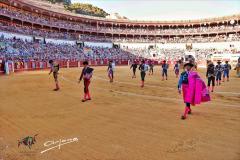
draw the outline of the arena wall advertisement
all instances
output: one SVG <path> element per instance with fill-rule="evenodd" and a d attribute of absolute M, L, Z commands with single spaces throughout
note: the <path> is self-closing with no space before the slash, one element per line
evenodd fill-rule
<path fill-rule="evenodd" d="M 213 61 L 216 65 L 217 61 L 219 61 L 219 60 L 223 62 L 225 61 L 229 61 L 231 64 L 235 65 L 237 63 L 238 59 L 240 56 L 240 54 L 213 54 L 215 55 L 210 55 L 209 58 L 209 60 Z"/>

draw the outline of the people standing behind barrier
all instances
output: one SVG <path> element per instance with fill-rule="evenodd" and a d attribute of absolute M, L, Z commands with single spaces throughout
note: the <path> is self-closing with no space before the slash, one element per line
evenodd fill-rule
<path fill-rule="evenodd" d="M 215 67 L 213 63 L 211 62 L 209 62 L 207 68 L 206 76 L 208 80 L 208 89 L 210 92 L 211 84 L 212 82 L 212 87 L 211 92 L 215 91 L 214 90 L 215 82 Z"/>
<path fill-rule="evenodd" d="M 163 81 L 165 77 L 166 81 L 168 77 L 168 73 L 167 73 L 169 65 L 168 67 L 168 63 L 167 65 L 166 60 L 164 60 L 162 64 L 162 81 Z"/>
<path fill-rule="evenodd" d="M 6 75 L 9 75 L 10 73 L 9 64 L 9 60 L 5 60 L 4 67 L 5 70 L 4 71 Z"/>
<path fill-rule="evenodd" d="M 223 76 L 223 83 L 225 81 L 225 77 L 227 77 L 227 81 L 229 81 L 229 73 L 231 69 L 231 65 L 227 62 L 229 61 L 225 61 L 225 64 L 223 66 L 223 71 L 224 69 Z"/>
<path fill-rule="evenodd" d="M 145 60 L 142 60 L 142 61 L 139 67 L 141 78 L 141 87 L 144 87 L 144 85 L 146 73 L 148 70 L 148 65 L 145 64 Z"/>
<path fill-rule="evenodd" d="M 221 61 L 219 60 L 218 59 L 217 64 L 215 67 L 216 81 L 217 85 L 221 85 L 221 79 L 223 70 L 223 66 L 221 65 Z"/>
<path fill-rule="evenodd" d="M 60 67 L 58 63 L 58 62 L 51 60 L 49 60 L 50 68 L 49 76 L 52 72 L 53 74 L 53 76 L 55 81 L 56 89 L 55 87 L 54 91 L 58 91 L 60 89 L 58 80 L 58 76 Z"/>
<path fill-rule="evenodd" d="M 0 61 L 1 67 L 0 69 L 3 73 L 4 75 L 6 73 L 5 66 L 5 60 L 3 59 L 1 60 L 0 58 L 1 63 Z"/>
<path fill-rule="evenodd" d="M 238 61 L 235 68 L 236 72 L 236 75 L 239 79 L 240 77 L 240 58 L 239 56 Z"/>
<path fill-rule="evenodd" d="M 39 62 L 39 68 L 42 69 L 44 68 L 44 64 L 43 60 Z"/>
<path fill-rule="evenodd" d="M 136 78 L 136 70 L 138 66 L 137 62 L 135 61 L 134 61 L 130 68 L 131 70 L 132 68 L 133 72 L 132 78 Z"/>

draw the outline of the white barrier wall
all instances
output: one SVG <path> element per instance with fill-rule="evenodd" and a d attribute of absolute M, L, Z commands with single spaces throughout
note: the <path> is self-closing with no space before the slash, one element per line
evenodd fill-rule
<path fill-rule="evenodd" d="M 114 43 L 120 45 L 120 48 L 128 47 L 129 48 L 144 48 L 142 49 L 147 48 L 152 45 L 153 46 L 156 44 L 154 43 Z"/>
<path fill-rule="evenodd" d="M 163 44 L 161 43 L 157 43 L 156 46 L 161 49 L 186 49 L 186 43 L 167 43 Z"/>
<path fill-rule="evenodd" d="M 47 38 L 45 39 L 46 43 L 60 44 L 66 44 L 75 45 L 76 43 L 76 41 L 65 40 L 59 39 L 51 39 Z"/>
<path fill-rule="evenodd" d="M 220 42 L 204 43 L 192 43 L 192 47 L 195 48 L 204 49 L 215 48 L 221 50 L 226 49 L 237 48 L 239 51 L 240 47 L 240 41 L 236 41 L 232 42 Z M 234 47 L 231 47 L 232 46 Z"/>
<path fill-rule="evenodd" d="M 109 43 L 99 42 L 84 42 L 84 46 L 91 47 L 99 47 L 108 48 L 112 48 L 113 47 L 113 43 Z"/>
<path fill-rule="evenodd" d="M 29 41 L 33 41 L 33 37 L 31 36 L 24 35 L 13 33 L 0 31 L 0 36 L 4 36 L 4 38 L 11 39 L 15 37 L 18 39 L 21 39 L 25 41 L 25 40 L 31 42 Z"/>
<path fill-rule="evenodd" d="M 117 43 L 115 44 L 119 44 L 121 48 L 128 46 L 126 47 L 131 48 L 147 48 L 151 45 L 156 45 L 158 48 L 163 49 L 186 49 L 186 43 L 164 43 L 166 44 L 158 43 Z M 219 42 L 201 43 L 192 43 L 193 50 L 194 49 L 208 49 L 215 48 L 219 50 L 230 49 L 233 47 L 230 46 L 234 46 L 233 48 L 235 48 L 239 50 L 240 50 L 240 41 L 236 41 L 232 42 Z"/>
<path fill-rule="evenodd" d="M 0 36 L 4 36 L 4 38 L 11 39 L 15 37 L 15 38 L 24 40 L 24 41 L 26 40 L 30 42 L 31 41 L 33 41 L 33 37 L 31 36 L 25 35 L 14 33 L 0 31 Z M 53 39 L 47 38 L 45 39 L 46 43 L 62 44 L 66 44 L 75 45 L 76 43 L 76 41 L 65 40 L 61 39 Z M 36 39 L 38 39 L 42 41 L 42 43 L 44 38 L 42 37 L 36 36 Z"/>

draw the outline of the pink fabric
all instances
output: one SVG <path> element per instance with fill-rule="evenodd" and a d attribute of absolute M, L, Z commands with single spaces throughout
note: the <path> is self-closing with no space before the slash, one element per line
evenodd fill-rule
<path fill-rule="evenodd" d="M 184 84 L 182 86 L 184 102 L 186 103 L 190 103 L 192 105 L 200 104 L 202 102 L 206 102 L 210 101 L 210 97 L 209 92 L 204 82 L 196 72 L 190 71 L 188 77 L 188 85 Z"/>

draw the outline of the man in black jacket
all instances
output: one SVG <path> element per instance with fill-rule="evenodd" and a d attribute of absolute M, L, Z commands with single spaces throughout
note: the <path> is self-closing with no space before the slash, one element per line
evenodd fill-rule
<path fill-rule="evenodd" d="M 208 79 L 208 89 L 210 92 L 210 87 L 212 82 L 212 88 L 211 92 L 215 91 L 214 90 L 215 82 L 215 67 L 213 63 L 211 62 L 209 62 L 207 68 L 206 76 Z"/>
<path fill-rule="evenodd" d="M 130 70 L 132 67 L 133 73 L 132 78 L 136 78 L 136 70 L 138 66 L 137 62 L 135 60 L 134 63 L 131 65 Z"/>

